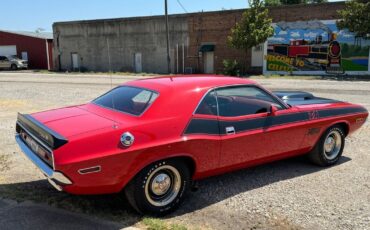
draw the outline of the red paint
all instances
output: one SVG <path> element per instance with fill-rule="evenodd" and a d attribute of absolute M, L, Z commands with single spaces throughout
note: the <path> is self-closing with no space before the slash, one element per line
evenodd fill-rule
<path fill-rule="evenodd" d="M 193 160 L 195 165 L 194 179 L 199 179 L 258 164 L 306 153 L 313 147 L 323 132 L 332 125 L 340 122 L 348 125 L 350 133 L 358 129 L 362 125 L 355 121 L 359 118 L 367 118 L 368 112 L 320 119 L 314 111 L 329 108 L 360 107 L 349 103 L 331 103 L 327 104 L 298 106 L 276 112 L 275 116 L 306 111 L 313 115 L 310 120 L 239 133 L 232 136 L 206 135 L 186 135 L 182 134 L 193 117 L 212 119 L 241 120 L 267 116 L 267 114 L 258 114 L 235 118 L 221 118 L 210 115 L 193 115 L 194 110 L 205 93 L 211 88 L 228 85 L 256 84 L 252 81 L 238 78 L 231 78 L 216 76 L 203 76 L 189 77 L 170 77 L 133 81 L 125 85 L 148 88 L 158 92 L 159 96 L 152 106 L 140 117 L 131 116 L 126 114 L 109 110 L 90 103 L 83 105 L 47 111 L 31 115 L 50 128 L 64 136 L 68 139 L 68 143 L 54 151 L 55 165 L 56 170 L 62 172 L 73 181 L 73 185 L 65 186 L 65 191 L 76 194 L 98 194 L 119 192 L 144 167 L 156 161 L 174 157 L 187 157 Z M 135 142 L 131 147 L 126 148 L 120 144 L 120 136 L 127 131 L 131 132 L 135 137 Z M 78 170 L 101 165 L 101 172 L 97 173 L 81 175 Z M 320 128 L 319 132 L 313 135 L 307 135 L 309 128 Z"/>
<path fill-rule="evenodd" d="M 288 51 L 288 56 L 291 57 L 304 56 L 308 56 L 310 52 L 310 46 L 289 46 Z"/>
<path fill-rule="evenodd" d="M 38 38 L 1 31 L 0 32 L 0 46 L 6 46 L 15 45 L 17 48 L 17 55 L 20 59 L 22 57 L 21 54 L 23 52 L 28 52 L 29 69 L 48 69 L 47 48 L 49 51 L 49 63 L 52 68 L 52 49 L 53 39 L 48 39 Z"/>

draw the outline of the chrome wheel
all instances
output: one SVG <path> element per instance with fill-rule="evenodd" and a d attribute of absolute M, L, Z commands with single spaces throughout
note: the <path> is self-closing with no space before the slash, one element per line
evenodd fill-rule
<path fill-rule="evenodd" d="M 176 199 L 179 193 L 181 186 L 181 177 L 179 171 L 175 168 L 169 165 L 163 165 L 156 168 L 148 177 L 146 181 L 145 188 L 145 195 L 150 204 L 159 207 L 165 206 L 169 204 Z"/>
<path fill-rule="evenodd" d="M 326 140 L 325 138 L 323 149 L 325 157 L 329 160 L 332 160 L 336 158 L 340 152 L 341 150 L 342 144 L 342 140 L 341 135 L 338 130 L 333 130 L 326 136 Z"/>
<path fill-rule="evenodd" d="M 158 196 L 164 195 L 170 188 L 171 184 L 171 180 L 170 176 L 164 173 L 160 173 L 154 178 L 151 185 L 151 189 L 154 194 Z"/>

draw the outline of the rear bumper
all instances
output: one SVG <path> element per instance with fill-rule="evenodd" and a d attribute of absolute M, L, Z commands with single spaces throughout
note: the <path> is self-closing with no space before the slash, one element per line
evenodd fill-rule
<path fill-rule="evenodd" d="M 63 191 L 63 185 L 71 185 L 72 181 L 66 177 L 63 173 L 54 171 L 54 170 L 37 156 L 24 142 L 21 138 L 19 134 L 16 134 L 15 138 L 20 148 L 27 158 L 33 162 L 40 170 L 46 177 L 51 185 L 59 191 Z"/>

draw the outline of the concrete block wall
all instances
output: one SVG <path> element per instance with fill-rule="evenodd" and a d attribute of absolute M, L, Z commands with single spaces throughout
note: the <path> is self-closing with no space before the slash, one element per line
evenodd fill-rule
<path fill-rule="evenodd" d="M 71 70 L 72 66 L 71 53 L 78 53 L 81 59 L 80 66 L 88 71 L 134 71 L 134 53 L 142 53 L 142 71 L 152 73 L 167 73 L 166 46 L 166 38 L 164 17 L 148 17 L 146 18 L 135 18 L 73 22 L 55 23 L 53 27 L 56 41 L 59 40 L 59 48 L 57 41 L 54 46 L 55 52 L 54 59 L 58 66 L 58 53 L 60 53 L 61 70 Z M 186 42 L 188 38 L 188 25 L 185 17 L 175 17 L 170 19 L 170 37 L 171 53 L 174 57 L 176 42 Z M 172 61 L 171 66 L 174 71 L 175 65 Z"/>

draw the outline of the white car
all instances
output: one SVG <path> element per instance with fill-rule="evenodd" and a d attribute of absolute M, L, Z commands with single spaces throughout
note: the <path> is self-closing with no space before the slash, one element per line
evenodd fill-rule
<path fill-rule="evenodd" d="M 17 58 L 19 57 L 13 56 L 0 56 L 0 69 L 9 69 L 13 70 L 22 69 L 27 69 L 28 67 L 28 61 Z"/>

